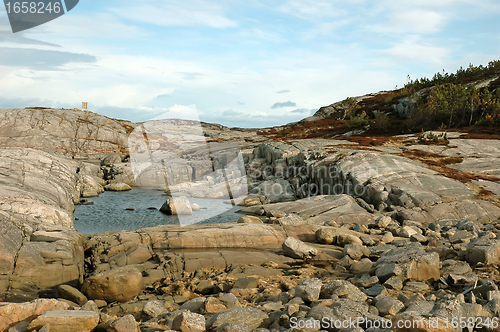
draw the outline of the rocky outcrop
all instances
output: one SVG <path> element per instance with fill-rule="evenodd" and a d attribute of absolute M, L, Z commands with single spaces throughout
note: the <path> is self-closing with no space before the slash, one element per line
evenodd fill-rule
<path fill-rule="evenodd" d="M 123 153 L 127 146 L 127 133 L 133 130 L 135 125 L 129 122 L 116 120 L 88 111 L 73 109 L 26 108 L 24 109 L 6 109 L 0 110 L 0 147 L 10 147 L 31 148 L 45 151 L 58 152 L 71 157 L 88 159 L 101 156 L 111 153 Z"/>
<path fill-rule="evenodd" d="M 476 199 L 477 192 L 462 182 L 442 175 L 425 164 L 400 156 L 401 152 L 415 148 L 409 147 L 385 149 L 388 153 L 380 153 L 375 151 L 355 150 L 355 145 L 351 148 L 342 147 L 336 148 L 332 143 L 339 144 L 340 141 L 324 140 L 299 140 L 287 142 L 265 143 L 255 148 L 247 170 L 248 175 L 252 178 L 271 181 L 286 180 L 292 187 L 291 192 L 298 197 L 308 197 L 320 195 L 342 194 L 356 197 L 356 202 L 345 210 L 353 212 L 359 207 L 371 213 L 392 211 L 399 212 L 400 220 L 438 221 L 452 218 L 456 220 L 470 219 L 483 222 L 494 220 L 500 217 L 498 207 L 489 202 Z M 463 148 L 465 158 L 496 158 L 496 148 L 486 148 L 497 143 L 493 141 L 486 143 L 479 153 L 471 148 L 474 142 L 463 142 L 469 140 L 451 139 L 450 145 L 457 143 Z M 457 148 L 438 147 L 434 153 L 441 153 L 442 158 L 459 155 Z M 476 183 L 491 189 L 496 190 L 495 183 Z M 479 169 L 477 173 L 495 174 L 494 165 L 489 171 Z M 449 165 L 460 170 L 461 164 Z M 426 150 L 428 146 L 415 147 Z M 464 168 L 467 172 L 472 169 Z M 317 220 L 324 218 L 320 215 Z"/>
<path fill-rule="evenodd" d="M 78 202 L 82 193 L 88 192 L 88 182 L 92 183 L 97 188 L 91 175 L 82 173 L 89 171 L 78 163 L 47 153 L 31 149 L 9 148 L 0 148 L 0 167 L 3 171 L 0 186 L 0 240 L 0 291 L 21 290 L 28 292 L 35 292 L 65 283 L 77 284 L 83 280 L 83 239 L 73 228 L 72 212 L 74 208 L 74 202 Z"/>
<path fill-rule="evenodd" d="M 20 303 L 13 303 L 0 306 L 0 331 L 5 331 L 17 324 L 28 319 L 36 317 L 45 314 L 46 312 L 58 310 L 66 310 L 69 306 L 67 303 L 53 299 L 38 299 L 32 302 Z"/>

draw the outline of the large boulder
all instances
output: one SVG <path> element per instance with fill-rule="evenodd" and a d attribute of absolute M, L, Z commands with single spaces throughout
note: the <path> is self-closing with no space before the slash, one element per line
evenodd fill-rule
<path fill-rule="evenodd" d="M 482 263 L 487 265 L 498 264 L 500 263 L 500 240 L 494 239 L 485 238 L 481 238 L 467 245 L 466 259 L 471 265 L 475 265 L 478 263 Z"/>
<path fill-rule="evenodd" d="M 111 154 L 102 159 L 101 162 L 101 166 L 109 166 L 123 162 L 122 161 L 122 156 L 119 154 Z"/>
<path fill-rule="evenodd" d="M 80 179 L 81 189 L 81 196 L 85 198 L 98 196 L 100 194 L 105 191 L 104 190 L 104 189 L 100 184 L 97 179 L 89 175 L 82 174 Z"/>
<path fill-rule="evenodd" d="M 127 191 L 131 190 L 131 188 L 128 184 L 124 183 L 110 183 L 104 187 L 104 190 L 109 191 Z"/>
<path fill-rule="evenodd" d="M 159 211 L 169 215 L 192 215 L 192 208 L 190 203 L 187 197 L 181 196 L 183 197 L 172 197 L 168 199 L 162 206 Z"/>
<path fill-rule="evenodd" d="M 109 302 L 117 301 L 122 302 L 128 301 L 137 296 L 142 289 L 143 283 L 142 273 L 136 268 L 132 266 L 123 267 L 100 273 L 90 278 L 86 279 L 82 287 L 82 291 L 88 298 L 93 300 L 97 299 Z"/>
<path fill-rule="evenodd" d="M 282 246 L 283 251 L 286 256 L 299 259 L 308 258 L 317 255 L 317 249 L 293 237 L 288 237 L 284 242 Z"/>
<path fill-rule="evenodd" d="M 440 270 L 439 255 L 435 252 L 427 253 L 419 242 L 414 242 L 405 247 L 400 247 L 390 250 L 381 256 L 374 265 L 376 275 L 381 281 L 385 281 L 393 276 L 399 276 L 402 280 L 423 281 L 432 279 L 437 281 L 440 277 Z"/>

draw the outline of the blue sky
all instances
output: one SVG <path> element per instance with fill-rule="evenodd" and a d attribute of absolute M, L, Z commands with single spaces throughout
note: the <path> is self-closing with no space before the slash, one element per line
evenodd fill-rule
<path fill-rule="evenodd" d="M 255 127 L 278 125 L 296 121 L 310 115 L 320 107 L 348 97 L 385 90 L 404 85 L 407 77 L 431 76 L 438 70 L 454 71 L 461 66 L 484 64 L 500 57 L 500 2 L 492 0 L 424 0 L 418 1 L 394 0 L 266 1 L 254 0 L 214 1 L 192 0 L 176 1 L 98 0 L 80 0 L 79 4 L 69 13 L 44 25 L 12 35 L 4 6 L 0 10 L 0 108 L 33 106 L 80 107 L 82 101 L 89 101 L 89 109 L 108 116 L 135 121 L 144 121 L 160 116 L 182 117 L 188 109 L 196 109 L 202 121 L 221 123 L 228 126 Z"/>

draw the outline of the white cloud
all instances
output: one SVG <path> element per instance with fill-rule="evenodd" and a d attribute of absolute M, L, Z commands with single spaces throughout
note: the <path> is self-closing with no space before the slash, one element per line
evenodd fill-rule
<path fill-rule="evenodd" d="M 379 52 L 389 56 L 400 63 L 403 62 L 412 61 L 418 63 L 430 63 L 438 65 L 444 64 L 450 56 L 453 51 L 442 46 L 436 46 L 425 42 L 421 42 L 418 37 L 411 37 L 401 42 L 395 43 L 392 47 Z"/>
<path fill-rule="evenodd" d="M 304 1 L 294 0 L 289 0 L 283 5 L 278 8 L 281 12 L 304 19 L 316 19 L 327 17 L 338 17 L 347 14 L 345 10 L 340 8 L 340 6 L 336 6 L 338 2 L 327 0 Z"/>
<path fill-rule="evenodd" d="M 205 26 L 215 28 L 226 28 L 238 26 L 236 22 L 226 17 L 223 12 L 223 7 L 208 1 L 197 0 L 177 2 L 170 2 L 155 0 L 157 1 L 149 1 L 148 3 L 132 1 L 121 3 L 119 7 L 112 8 L 112 11 L 121 16 L 130 20 L 135 21 L 162 26 Z"/>
<path fill-rule="evenodd" d="M 126 40 L 137 39 L 146 37 L 148 33 L 135 25 L 127 24 L 120 21 L 116 15 L 105 13 L 100 13 L 93 15 L 78 15 L 72 11 L 68 14 L 60 17 L 56 20 L 40 26 L 38 31 L 45 34 L 45 37 L 50 39 L 67 38 L 75 39 L 92 38 L 100 41 L 105 40 Z M 33 32 L 32 30 L 27 30 L 28 33 Z"/>
<path fill-rule="evenodd" d="M 394 34 L 405 34 L 409 33 L 422 34 L 436 33 L 441 29 L 445 22 L 445 16 L 434 11 L 417 9 L 411 10 L 400 12 L 393 12 L 389 14 L 390 18 L 388 22 L 377 25 L 369 25 L 368 29 L 373 31 Z"/>

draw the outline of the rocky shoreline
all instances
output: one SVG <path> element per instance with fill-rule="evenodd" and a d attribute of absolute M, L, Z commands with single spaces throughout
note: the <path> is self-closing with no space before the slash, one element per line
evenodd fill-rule
<path fill-rule="evenodd" d="M 500 243 L 496 236 L 500 227 L 499 181 L 500 149 L 497 139 L 468 139 L 456 132 L 445 145 L 422 145 L 415 136 L 395 137 L 382 146 L 365 147 L 343 139 L 312 139 L 275 141 L 250 131 L 238 131 L 211 124 L 202 128 L 206 138 L 240 147 L 246 175 L 244 187 L 239 168 L 221 153 L 209 156 L 232 172 L 214 175 L 206 159 L 191 144 L 179 152 L 183 172 L 170 175 L 171 191 L 187 196 L 201 193 L 228 200 L 244 189 L 248 193 L 236 199 L 245 215 L 236 224 L 175 226 L 160 226 L 136 230 L 83 235 L 73 229 L 73 206 L 106 190 L 124 190 L 137 185 L 127 151 L 128 137 L 138 125 L 76 110 L 18 109 L 0 110 L 0 296 L 0 331 L 70 331 L 115 331 L 347 331 L 380 331 L 365 321 L 392 321 L 392 331 L 460 331 L 462 327 L 450 323 L 455 316 L 486 320 L 500 317 L 499 271 Z M 397 328 L 397 321 L 422 321 L 431 317 L 440 321 L 439 327 Z M 364 318 L 362 327 L 317 326 L 325 317 L 329 322 Z M 496 331 L 499 325 L 488 324 L 486 331 Z M 151 135 L 148 144 L 162 143 Z M 226 198 L 225 187 L 234 189 Z M 226 179 L 219 187 L 217 178 Z M 212 192 L 199 188 L 217 188 Z M 190 129 L 195 124 L 184 122 Z"/>

